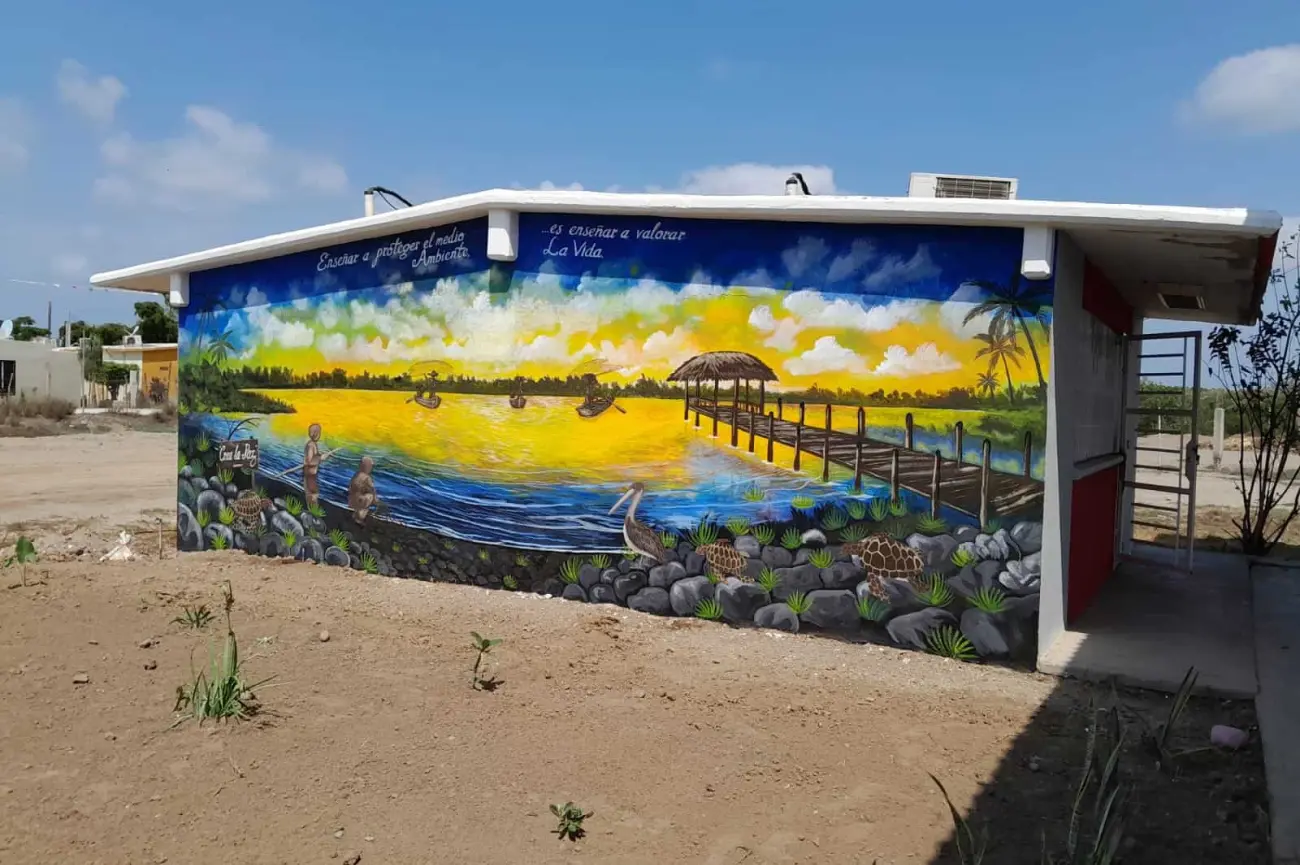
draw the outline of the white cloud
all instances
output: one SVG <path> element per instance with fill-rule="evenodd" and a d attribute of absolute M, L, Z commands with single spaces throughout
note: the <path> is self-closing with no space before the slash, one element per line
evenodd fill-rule
<path fill-rule="evenodd" d="M 0 97 L 0 172 L 21 170 L 26 167 L 29 159 L 29 150 L 33 128 L 22 102 L 12 97 Z"/>
<path fill-rule="evenodd" d="M 1216 124 L 1247 134 L 1273 133 L 1300 130 L 1300 42 L 1258 50 L 1223 60 L 1200 82 L 1184 111 L 1190 119 Z"/>
<path fill-rule="evenodd" d="M 791 374 L 799 376 L 814 375 L 827 372 L 845 372 L 862 374 L 866 372 L 866 365 L 863 359 L 855 352 L 839 343 L 835 336 L 823 336 L 815 342 L 814 347 L 797 356 L 785 361 L 784 366 Z"/>
<path fill-rule="evenodd" d="M 86 67 L 74 60 L 68 59 L 63 62 L 55 79 L 61 99 L 90 121 L 103 124 L 112 123 L 118 102 L 126 96 L 127 89 L 121 80 L 112 75 L 103 75 L 94 79 Z"/>
<path fill-rule="evenodd" d="M 802 165 L 776 165 L 756 163 L 738 163 L 724 166 L 713 166 L 688 172 L 679 182 L 679 191 L 700 194 L 742 195 L 757 194 L 784 195 L 786 181 L 793 172 L 801 173 L 813 194 L 829 195 L 837 193 L 833 169 L 828 166 Z"/>
<path fill-rule="evenodd" d="M 901 376 L 918 376 L 957 370 L 961 366 L 955 359 L 940 351 L 931 342 L 920 345 L 910 353 L 903 346 L 893 345 L 885 350 L 883 359 L 871 372 L 876 375 Z"/>
<path fill-rule="evenodd" d="M 782 261 L 789 273 L 796 278 L 800 277 L 805 273 L 819 265 L 829 253 L 829 247 L 825 241 L 818 237 L 805 236 L 800 239 L 795 246 L 785 250 L 782 254 Z"/>
<path fill-rule="evenodd" d="M 794 317 L 776 319 L 768 305 L 762 305 L 753 309 L 747 322 L 754 328 L 769 335 L 763 345 L 782 351 L 791 351 L 794 347 L 797 336 L 804 328 Z"/>
<path fill-rule="evenodd" d="M 793 350 L 798 334 L 809 328 L 847 328 L 863 332 L 883 332 L 891 330 L 902 323 L 919 321 L 924 315 L 927 307 L 926 302 L 909 300 L 895 300 L 881 305 L 872 305 L 845 298 L 829 296 L 810 290 L 800 290 L 787 295 L 781 306 L 790 316 L 778 319 L 768 305 L 761 305 L 752 310 L 748 322 L 753 328 L 769 335 L 764 344 L 769 347 L 783 351 Z"/>
<path fill-rule="evenodd" d="M 878 289 L 883 287 L 908 285 L 938 276 L 941 272 L 939 267 L 933 262 L 927 246 L 921 245 L 911 257 L 906 259 L 899 256 L 890 256 L 883 260 L 877 268 L 864 279 L 863 284 L 870 289 Z"/>
<path fill-rule="evenodd" d="M 873 244 L 869 241 L 859 239 L 852 242 L 849 251 L 836 257 L 832 262 L 828 270 L 827 277 L 828 282 L 836 282 L 854 276 L 875 257 L 875 249 Z"/>
<path fill-rule="evenodd" d="M 86 275 L 88 262 L 85 256 L 77 253 L 63 252 L 55 255 L 51 263 L 51 268 L 59 277 L 77 277 Z"/>
<path fill-rule="evenodd" d="M 100 196 L 127 202 L 139 201 L 168 208 L 191 209 L 202 203 L 246 204 L 265 201 L 294 187 L 315 191 L 338 192 L 347 186 L 345 169 L 324 156 L 301 153 L 278 145 L 259 125 L 238 121 L 216 108 L 192 105 L 185 112 L 187 126 L 182 136 L 156 141 L 139 141 L 126 132 L 111 137 L 101 145 L 101 155 L 109 172 L 96 181 L 95 190 Z"/>
<path fill-rule="evenodd" d="M 538 188 L 543 191 L 562 190 L 580 191 L 584 189 L 581 183 L 575 182 L 565 185 L 561 184 L 557 184 L 549 180 L 543 180 Z"/>

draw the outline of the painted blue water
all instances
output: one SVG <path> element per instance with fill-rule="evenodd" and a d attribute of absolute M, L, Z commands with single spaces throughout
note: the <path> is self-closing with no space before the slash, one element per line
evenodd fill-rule
<path fill-rule="evenodd" d="M 508 482 L 462 475 L 445 466 L 425 462 L 399 450 L 366 445 L 364 452 L 375 459 L 374 479 L 379 496 L 388 508 L 383 517 L 412 527 L 471 542 L 531 549 L 585 552 L 619 552 L 625 548 L 622 536 L 623 511 L 611 516 L 608 511 L 627 489 L 626 482 L 571 484 Z M 863 492 L 854 495 L 850 479 L 833 479 L 830 483 L 770 466 L 707 440 L 692 442 L 687 450 L 688 476 L 700 479 L 691 488 L 661 488 L 650 480 L 636 518 L 660 529 L 688 530 L 706 515 L 720 521 L 742 516 L 753 523 L 788 521 L 796 497 L 812 498 L 817 504 L 888 497 L 888 485 L 864 477 Z M 237 437 L 259 439 L 261 466 L 259 478 L 273 477 L 301 463 L 303 440 L 283 440 L 264 428 L 243 429 Z M 347 489 L 364 450 L 349 447 L 323 462 L 319 476 L 322 500 L 346 508 Z M 186 418 L 183 435 L 195 435 L 200 427 L 214 440 L 225 439 L 232 424 L 226 418 L 192 415 Z M 914 443 L 925 450 L 953 446 L 946 437 L 928 435 L 917 429 Z M 1014 454 L 994 452 L 994 466 L 1007 471 L 1019 471 L 1022 461 Z M 942 516 L 951 524 L 974 524 L 972 519 L 945 506 Z M 927 509 L 929 500 L 903 492 L 913 510 Z M 885 440 L 898 431 L 871 429 L 871 436 Z M 279 480 L 300 487 L 301 473 L 292 473 Z M 969 460 L 978 460 L 978 441 L 974 453 L 965 448 Z M 331 438 L 331 447 L 343 444 Z"/>

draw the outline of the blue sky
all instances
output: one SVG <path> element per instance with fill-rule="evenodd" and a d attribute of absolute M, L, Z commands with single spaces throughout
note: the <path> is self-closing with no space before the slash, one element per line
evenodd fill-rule
<path fill-rule="evenodd" d="M 45 301 L 55 301 L 55 319 L 126 317 L 135 298 L 79 289 L 91 272 L 361 213 L 360 189 L 382 183 L 416 201 L 498 185 L 776 192 L 790 166 L 803 165 L 815 192 L 903 194 L 910 170 L 1019 176 L 1023 197 L 1260 207 L 1300 216 L 1300 185 L 1290 182 L 1300 131 L 1300 29 L 1293 1 L 1179 2 L 1056 4 L 1025 2 L 898 4 L 749 2 L 548 5 L 504 0 L 494 4 L 230 2 L 213 7 L 142 2 L 118 8 L 51 0 L 41 4 L 9 4 L 0 36 L 0 316 L 45 315 Z"/>

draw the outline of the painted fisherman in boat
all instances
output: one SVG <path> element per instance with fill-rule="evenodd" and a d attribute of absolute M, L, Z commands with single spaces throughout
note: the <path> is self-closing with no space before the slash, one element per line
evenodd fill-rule
<path fill-rule="evenodd" d="M 596 374 L 588 373 L 582 376 L 582 380 L 584 385 L 584 400 L 583 405 L 589 407 L 596 405 L 599 401 L 598 396 L 599 388 L 599 384 Z"/>
<path fill-rule="evenodd" d="M 415 397 L 428 399 L 435 395 L 437 386 L 439 381 L 439 375 L 437 370 L 430 369 L 426 374 L 424 378 L 417 386 Z"/>

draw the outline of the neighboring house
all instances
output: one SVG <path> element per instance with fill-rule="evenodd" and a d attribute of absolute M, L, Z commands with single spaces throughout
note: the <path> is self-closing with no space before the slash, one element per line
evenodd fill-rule
<path fill-rule="evenodd" d="M 1132 541 L 1135 470 L 1142 461 L 1136 431 L 1143 357 L 1194 358 L 1191 390 L 1199 388 L 1200 332 L 1143 336 L 1144 318 L 1250 326 L 1258 319 L 1282 220 L 1275 212 L 1019 200 L 1008 180 L 930 177 L 905 197 L 814 196 L 794 177 L 786 197 L 490 190 L 93 275 L 91 284 L 163 295 L 177 308 L 187 374 L 182 394 L 177 540 L 183 550 L 236 548 L 394 575 L 501 586 L 660 614 L 695 615 L 793 631 L 809 626 L 948 654 L 999 657 L 1046 650 L 1091 603 Z M 1194 482 L 1166 488 L 1194 513 Z M 228 505 L 239 517 L 233 527 L 211 520 Z"/>
<path fill-rule="evenodd" d="M 77 351 L 65 351 L 49 341 L 20 341 L 0 339 L 0 398 L 15 397 L 21 394 L 29 398 L 49 396 L 79 403 L 82 395 L 82 375 Z"/>
<path fill-rule="evenodd" d="M 175 403 L 177 398 L 178 378 L 177 364 L 178 354 L 177 343 L 125 343 L 121 345 L 104 346 L 102 350 L 103 361 L 133 366 L 132 378 L 121 391 L 120 398 L 128 402 L 135 400 L 141 408 L 152 403 L 170 402 Z"/>

